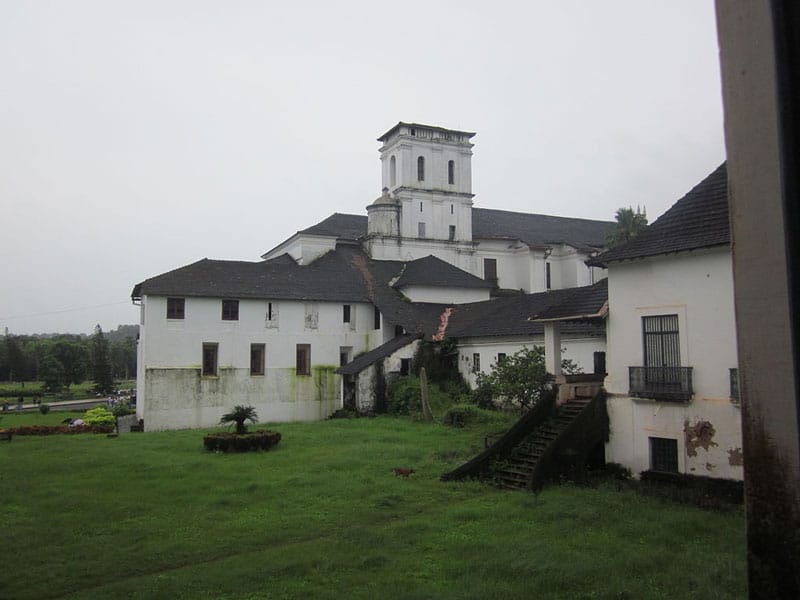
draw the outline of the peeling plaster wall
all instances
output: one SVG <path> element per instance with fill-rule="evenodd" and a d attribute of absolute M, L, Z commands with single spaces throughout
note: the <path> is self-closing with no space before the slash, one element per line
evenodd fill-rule
<path fill-rule="evenodd" d="M 459 370 L 471 388 L 476 388 L 476 374 L 472 370 L 474 353 L 480 354 L 481 371 L 490 373 L 497 360 L 498 353 L 505 353 L 508 357 L 519 351 L 526 346 L 530 347 L 544 344 L 543 336 L 528 338 L 466 338 L 459 340 L 458 345 L 459 354 L 458 363 Z M 562 350 L 562 358 L 572 359 L 581 367 L 584 373 L 592 373 L 594 365 L 594 352 L 602 352 L 606 350 L 605 340 L 601 338 L 562 338 L 561 342 Z"/>
<path fill-rule="evenodd" d="M 606 460 L 624 465 L 635 474 L 651 469 L 649 437 L 676 439 L 678 449 L 678 469 L 680 473 L 740 480 L 744 477 L 741 462 L 736 460 L 736 456 L 741 453 L 741 410 L 726 398 L 694 400 L 687 405 L 632 398 L 625 396 L 611 396 L 606 400 L 610 423 L 610 440 L 606 447 Z M 697 433 L 710 432 L 705 423 L 714 431 L 709 440 L 698 439 Z"/>
<path fill-rule="evenodd" d="M 375 398 L 377 370 L 375 364 L 363 370 L 363 371 L 356 376 L 356 404 L 359 411 L 366 412 L 371 412 L 375 407 L 376 396 Z M 383 373 L 387 380 L 387 387 L 390 380 L 399 375 L 401 366 L 402 359 L 412 359 L 418 349 L 420 342 L 415 341 L 404 347 L 399 349 L 387 357 L 383 359 Z"/>
<path fill-rule="evenodd" d="M 736 331 L 734 316 L 733 287 L 730 250 L 725 247 L 615 264 L 609 270 L 609 314 L 607 320 L 608 351 L 607 356 L 608 375 L 604 384 L 610 396 L 607 401 L 611 432 L 610 440 L 606 447 L 606 460 L 626 465 L 636 474 L 651 467 L 649 437 L 677 439 L 679 471 L 683 473 L 733 479 L 743 479 L 742 466 L 729 459 L 742 450 L 741 409 L 730 400 L 729 369 L 737 367 Z M 628 395 L 628 366 L 644 366 L 642 327 L 642 316 L 678 314 L 681 364 L 692 367 L 693 397 L 688 404 L 633 398 Z M 690 429 L 700 422 L 708 422 L 714 429 L 713 446 L 696 448 L 696 456 L 692 456 L 692 444 L 687 445 L 685 430 L 687 421 Z"/>

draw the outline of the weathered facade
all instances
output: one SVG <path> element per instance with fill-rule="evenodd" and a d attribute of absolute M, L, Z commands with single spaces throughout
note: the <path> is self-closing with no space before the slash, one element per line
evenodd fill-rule
<path fill-rule="evenodd" d="M 628 466 L 635 473 L 652 470 L 734 479 L 742 479 L 741 417 L 737 389 L 737 356 L 728 214 L 726 170 L 724 164 L 697 186 L 632 242 L 601 255 L 595 260 L 608 268 L 607 375 L 605 383 L 611 432 L 605 459 Z"/>

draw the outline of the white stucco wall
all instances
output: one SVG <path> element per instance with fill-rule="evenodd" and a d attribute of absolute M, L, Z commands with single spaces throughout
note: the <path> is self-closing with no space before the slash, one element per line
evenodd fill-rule
<path fill-rule="evenodd" d="M 478 338 L 466 338 L 459 340 L 458 345 L 459 356 L 458 361 L 459 370 L 470 387 L 475 389 L 477 375 L 473 370 L 473 354 L 480 354 L 481 371 L 489 373 L 496 363 L 498 353 L 504 353 L 509 357 L 524 347 L 542 346 L 544 342 L 544 336 L 525 338 L 496 337 Z M 594 365 L 594 352 L 606 352 L 605 338 L 571 338 L 562 336 L 561 342 L 562 354 L 562 359 L 571 359 L 581 368 L 584 373 L 592 373 Z"/>
<path fill-rule="evenodd" d="M 490 300 L 490 290 L 487 288 L 455 288 L 439 286 L 416 286 L 404 286 L 401 290 L 404 295 L 412 302 L 438 303 L 447 304 L 460 304 Z"/>
<path fill-rule="evenodd" d="M 221 321 L 221 299 L 186 298 L 184 320 L 166 320 L 166 298 L 147 296 L 143 299 L 144 324 L 139 341 L 139 371 L 137 375 L 137 411 L 147 430 L 214 426 L 222 414 L 237 404 L 252 404 L 263 421 L 304 420 L 324 418 L 341 405 L 339 377 L 332 373 L 338 367 L 340 347 L 351 347 L 354 353 L 370 350 L 383 342 L 383 330 L 373 330 L 373 306 L 367 303 L 351 304 L 351 323 L 343 323 L 343 303 L 319 302 L 273 301 L 273 311 L 277 312 L 277 323 L 266 321 L 268 300 L 240 300 L 238 321 Z M 202 343 L 218 343 L 218 377 L 201 377 Z M 265 375 L 250 376 L 250 344 L 266 344 Z M 312 375 L 296 375 L 296 344 L 310 344 Z M 305 317 L 315 311 L 317 316 L 316 328 L 308 327 L 314 321 Z"/>
<path fill-rule="evenodd" d="M 738 479 L 742 479 L 740 408 L 730 400 L 729 369 L 737 367 L 736 335 L 730 250 L 726 247 L 672 255 L 611 265 L 609 272 L 609 313 L 607 321 L 608 350 L 606 388 L 610 394 L 608 407 L 611 424 L 611 438 L 606 449 L 606 460 L 623 464 L 636 473 L 650 468 L 650 437 L 677 439 L 679 470 L 684 473 Z M 644 366 L 642 316 L 678 314 L 681 364 L 692 368 L 693 396 L 689 403 L 675 403 L 628 397 L 628 366 Z M 707 448 L 691 449 L 692 428 L 699 422 L 710 423 L 714 433 Z"/>

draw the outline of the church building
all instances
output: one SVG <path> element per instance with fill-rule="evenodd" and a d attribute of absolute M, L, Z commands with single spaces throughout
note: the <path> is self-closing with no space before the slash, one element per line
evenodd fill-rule
<path fill-rule="evenodd" d="M 375 377 L 406 371 L 419 341 L 459 336 L 470 342 L 462 361 L 467 380 L 483 364 L 486 371 L 501 355 L 543 341 L 543 325 L 531 321 L 529 312 L 549 305 L 559 296 L 552 291 L 584 287 L 605 295 L 605 268 L 585 263 L 600 252 L 615 223 L 475 207 L 471 180 L 472 132 L 401 122 L 379 137 L 382 180 L 382 194 L 366 207 L 366 216 L 337 213 L 297 233 L 252 262 L 204 259 L 143 281 L 134 287 L 131 298 L 141 307 L 137 384 L 137 411 L 147 430 L 210 427 L 235 404 L 254 405 L 262 421 L 312 420 L 325 418 L 343 406 L 368 411 L 375 407 Z M 565 355 L 589 373 L 606 342 L 603 325 L 572 330 Z"/>

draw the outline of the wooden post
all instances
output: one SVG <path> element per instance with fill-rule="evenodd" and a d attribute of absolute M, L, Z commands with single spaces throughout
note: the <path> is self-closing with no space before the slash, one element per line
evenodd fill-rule
<path fill-rule="evenodd" d="M 423 366 L 420 370 L 420 387 L 423 416 L 425 421 L 432 421 L 433 418 L 429 403 L 428 384 L 426 371 Z"/>

